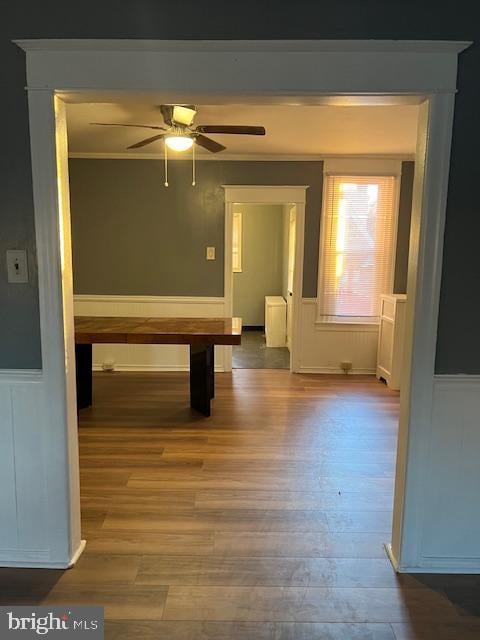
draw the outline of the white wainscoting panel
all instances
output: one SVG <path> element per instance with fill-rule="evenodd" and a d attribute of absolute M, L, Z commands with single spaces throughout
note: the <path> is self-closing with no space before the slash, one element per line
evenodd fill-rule
<path fill-rule="evenodd" d="M 45 457 L 46 437 L 48 433 L 47 414 L 45 410 L 45 390 L 41 372 L 33 371 L 0 371 L 0 512 L 1 516 L 0 537 L 0 566 L 25 563 L 32 566 L 36 563 L 48 564 L 50 556 L 47 539 L 48 515 L 44 504 L 48 503 L 46 470 L 44 463 Z"/>
<path fill-rule="evenodd" d="M 352 361 L 352 374 L 373 374 L 376 370 L 376 364 L 378 333 L 378 325 L 361 325 L 357 326 L 334 324 L 330 326 L 316 323 L 317 313 L 317 298 L 304 298 L 302 302 L 300 339 L 300 361 L 299 372 L 306 373 L 327 373 L 334 374 L 343 372 L 340 366 L 341 361 Z"/>
<path fill-rule="evenodd" d="M 178 297 L 144 296 L 74 295 L 75 315 L 105 316 L 152 317 L 224 317 L 224 299 L 220 297 Z M 189 367 L 189 356 L 188 345 L 146 345 L 105 344 L 93 346 L 93 370 L 101 370 L 105 362 L 113 362 L 115 370 L 122 371 L 187 371 Z M 224 371 L 224 347 L 215 347 L 215 367 L 217 371 Z"/>
<path fill-rule="evenodd" d="M 425 463 L 424 486 L 423 532 L 421 546 L 420 570 L 440 572 L 459 572 L 480 573 L 480 376 L 454 375 L 436 375 L 434 383 L 432 421 L 428 449 L 429 455 Z"/>

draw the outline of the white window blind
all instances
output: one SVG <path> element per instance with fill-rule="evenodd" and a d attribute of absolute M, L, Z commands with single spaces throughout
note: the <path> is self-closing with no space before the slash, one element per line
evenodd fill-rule
<path fill-rule="evenodd" d="M 242 213 L 236 210 L 233 214 L 233 227 L 232 250 L 232 266 L 233 272 L 242 272 Z"/>
<path fill-rule="evenodd" d="M 391 291 L 393 241 L 394 237 L 396 179 L 392 176 L 335 176 L 327 176 L 320 264 L 321 268 L 319 297 L 320 319 L 326 321 L 379 322 L 380 295 Z"/>

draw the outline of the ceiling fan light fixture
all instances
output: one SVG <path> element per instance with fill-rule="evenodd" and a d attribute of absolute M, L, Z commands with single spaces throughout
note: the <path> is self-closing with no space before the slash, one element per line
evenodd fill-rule
<path fill-rule="evenodd" d="M 165 143 L 171 150 L 178 151 L 185 151 L 191 148 L 193 144 L 193 138 L 189 136 L 181 135 L 171 135 L 164 138 Z"/>

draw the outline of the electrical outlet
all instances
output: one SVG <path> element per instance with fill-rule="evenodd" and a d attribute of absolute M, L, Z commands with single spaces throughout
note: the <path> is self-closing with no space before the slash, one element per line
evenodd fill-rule
<path fill-rule="evenodd" d="M 6 254 L 8 282 L 11 283 L 28 283 L 27 250 L 7 250 Z"/>
<path fill-rule="evenodd" d="M 102 364 L 102 370 L 105 371 L 110 372 L 115 370 L 115 362 L 113 358 L 105 358 Z"/>
<path fill-rule="evenodd" d="M 209 260 L 215 260 L 215 247 L 207 247 L 206 254 L 206 259 Z"/>
<path fill-rule="evenodd" d="M 350 361 L 341 361 L 340 364 L 341 369 L 343 370 L 345 374 L 349 374 L 348 373 L 352 368 L 352 362 Z"/>

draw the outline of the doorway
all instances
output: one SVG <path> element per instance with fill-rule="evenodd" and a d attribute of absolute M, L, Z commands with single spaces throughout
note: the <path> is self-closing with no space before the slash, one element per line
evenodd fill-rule
<path fill-rule="evenodd" d="M 226 347 L 225 366 L 227 371 L 233 368 L 288 369 L 293 372 L 298 370 L 299 329 L 302 295 L 305 212 L 307 185 L 294 186 L 290 185 L 224 185 L 225 193 L 225 305 L 226 315 L 239 315 L 245 328 L 243 349 L 237 351 L 233 360 L 232 348 Z M 270 262 L 267 274 L 262 274 L 262 278 L 255 278 L 255 272 L 262 268 L 262 257 L 258 255 L 259 251 L 267 251 Z M 245 241 L 261 242 L 262 247 L 246 247 Z M 254 270 L 244 278 L 243 265 Z M 251 294 L 255 285 L 255 295 Z"/>
<path fill-rule="evenodd" d="M 237 369 L 290 369 L 290 353 L 293 322 L 292 317 L 293 277 L 295 258 L 295 234 L 296 206 L 292 204 L 255 204 L 235 203 L 232 216 L 233 315 L 242 319 L 243 336 L 241 345 L 233 347 L 232 368 Z"/>
<path fill-rule="evenodd" d="M 403 571 L 424 566 L 420 546 L 424 493 L 416 489 L 431 426 L 435 344 L 442 256 L 441 252 L 446 199 L 456 73 L 455 58 L 465 43 L 342 43 L 262 43 L 246 47 L 240 43 L 201 43 L 197 45 L 150 43 L 146 46 L 130 41 L 124 51 L 121 44 L 46 43 L 22 43 L 27 50 L 30 121 L 39 278 L 43 358 L 42 378 L 38 385 L 44 408 L 40 421 L 49 426 L 44 435 L 56 446 L 42 451 L 45 481 L 37 483 L 57 498 L 50 501 L 42 494 L 36 504 L 46 509 L 48 524 L 41 533 L 48 553 L 36 555 L 41 566 L 68 566 L 81 551 L 79 520 L 77 428 L 73 392 L 73 327 L 71 310 L 71 268 L 64 235 L 68 233 L 69 214 L 58 185 L 68 150 L 60 132 L 63 109 L 60 90 L 66 87 L 78 92 L 95 89 L 105 91 L 131 90 L 156 91 L 157 101 L 162 101 L 158 87 L 168 87 L 170 100 L 181 100 L 180 96 L 200 86 L 203 94 L 244 95 L 280 100 L 300 96 L 300 100 L 315 101 L 332 95 L 334 100 L 372 100 L 395 94 L 394 100 L 425 96 L 418 138 L 414 193 L 414 211 L 412 241 L 417 251 L 416 260 L 410 260 L 406 350 L 408 364 L 405 371 L 408 391 L 402 398 L 392 551 L 393 561 Z M 295 371 L 299 333 L 299 307 L 295 303 L 300 293 L 302 262 L 298 260 L 304 232 L 300 214 L 302 208 L 297 206 L 295 279 L 291 369 Z M 225 262 L 230 263 L 225 285 L 225 315 L 232 311 L 231 260 L 227 249 Z M 233 61 L 238 72 L 232 73 L 230 65 L 216 65 L 217 74 L 210 73 L 220 55 Z M 175 57 L 192 60 L 180 74 L 170 63 Z M 199 66 L 196 46 L 200 48 L 204 64 Z M 276 200 L 282 202 L 300 202 L 293 197 Z M 92 49 L 99 63 L 91 66 Z M 69 478 L 59 490 L 58 478 Z M 280 70 L 282 75 L 282 92 L 278 89 Z M 37 428 L 38 420 L 25 419 Z M 246 200 L 234 197 L 229 203 Z M 55 146 L 55 126 L 59 143 Z"/>

